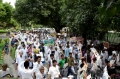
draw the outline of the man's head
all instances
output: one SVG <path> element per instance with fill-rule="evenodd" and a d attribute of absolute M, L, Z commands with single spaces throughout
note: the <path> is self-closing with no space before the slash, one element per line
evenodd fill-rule
<path fill-rule="evenodd" d="M 53 66 L 56 66 L 57 62 L 56 60 L 53 60 Z"/>
<path fill-rule="evenodd" d="M 100 59 L 103 59 L 103 56 L 101 54 Z"/>
<path fill-rule="evenodd" d="M 72 57 L 72 53 L 69 53 L 69 56 Z"/>
<path fill-rule="evenodd" d="M 64 59 L 64 55 L 62 53 L 61 58 L 62 59 Z"/>
<path fill-rule="evenodd" d="M 53 59 L 54 58 L 54 54 L 50 54 L 50 58 Z"/>
<path fill-rule="evenodd" d="M 41 56 L 38 56 L 37 58 L 37 62 L 40 62 L 41 60 Z"/>
<path fill-rule="evenodd" d="M 52 51 L 52 54 L 55 55 L 55 51 Z"/>
<path fill-rule="evenodd" d="M 44 73 L 44 67 L 42 65 L 40 68 L 40 72 L 43 73 Z"/>
<path fill-rule="evenodd" d="M 106 64 L 109 68 L 110 66 L 110 61 L 106 61 Z"/>
<path fill-rule="evenodd" d="M 28 69 L 29 65 L 29 61 L 25 61 L 24 64 L 25 69 Z"/>
<path fill-rule="evenodd" d="M 102 53 L 105 53 L 105 50 L 102 50 Z"/>
<path fill-rule="evenodd" d="M 2 66 L 2 70 L 5 71 L 6 71 L 7 67 L 7 64 L 3 64 Z"/>

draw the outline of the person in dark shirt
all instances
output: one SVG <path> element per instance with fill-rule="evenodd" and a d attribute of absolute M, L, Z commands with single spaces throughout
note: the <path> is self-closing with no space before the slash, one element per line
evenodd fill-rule
<path fill-rule="evenodd" d="M 45 54 L 44 45 L 42 42 L 40 46 L 39 45 L 40 52 L 44 53 L 43 54 L 43 57 L 45 57 L 44 52 Z"/>

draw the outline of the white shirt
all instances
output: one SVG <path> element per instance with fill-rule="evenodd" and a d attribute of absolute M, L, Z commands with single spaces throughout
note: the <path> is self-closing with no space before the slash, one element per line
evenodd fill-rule
<path fill-rule="evenodd" d="M 47 56 L 48 54 L 48 61 L 50 59 L 50 55 L 52 51 L 51 49 L 48 49 Z"/>
<path fill-rule="evenodd" d="M 21 52 L 21 49 L 17 49 L 15 52 L 15 58 L 17 58 L 18 57 L 20 52 Z"/>
<path fill-rule="evenodd" d="M 24 58 L 26 56 L 27 56 L 28 49 L 27 48 L 23 48 L 22 50 Z"/>
<path fill-rule="evenodd" d="M 106 72 L 104 72 L 102 78 L 103 79 L 108 79 L 109 77 L 108 73 Z"/>
<path fill-rule="evenodd" d="M 59 51 L 55 51 L 55 56 L 54 54 L 55 61 L 56 59 L 58 64 L 59 62 Z"/>
<path fill-rule="evenodd" d="M 43 74 L 39 71 L 37 71 L 36 73 L 35 71 L 36 79 L 42 79 L 43 78 Z M 47 68 L 44 67 L 44 73 L 46 76 L 47 72 Z"/>
<path fill-rule="evenodd" d="M 42 62 L 41 61 L 39 65 L 38 62 L 34 62 L 36 63 L 33 63 L 33 68 L 37 71 L 39 71 L 40 67 L 43 66 Z"/>
<path fill-rule="evenodd" d="M 23 57 L 18 56 L 16 59 L 16 62 L 18 65 L 26 59 L 22 56 Z"/>
<path fill-rule="evenodd" d="M 38 42 L 38 45 L 35 41 L 34 45 L 38 50 L 40 45 Z"/>
<path fill-rule="evenodd" d="M 92 66 L 91 70 L 95 72 L 96 72 L 97 68 L 97 64 L 93 62 L 92 61 Z"/>
<path fill-rule="evenodd" d="M 56 67 L 52 66 L 49 68 L 49 70 L 48 74 L 52 75 L 51 76 L 51 79 L 58 78 L 60 73 L 59 70 L 59 68 L 56 64 Z"/>
<path fill-rule="evenodd" d="M 33 79 L 32 74 L 33 76 L 34 70 L 35 72 L 34 68 L 32 69 L 28 69 L 22 68 L 22 66 L 24 63 L 24 61 L 21 63 L 20 64 L 18 67 L 18 71 L 20 72 L 22 79 Z"/>
<path fill-rule="evenodd" d="M 0 78 L 8 74 L 10 74 L 10 69 L 8 68 L 7 67 L 6 71 L 0 70 Z"/>
<path fill-rule="evenodd" d="M 99 59 L 97 60 L 97 69 L 100 70 L 100 68 L 98 67 L 99 65 L 102 69 L 103 64 L 102 66 L 102 61 L 103 60 Z"/>

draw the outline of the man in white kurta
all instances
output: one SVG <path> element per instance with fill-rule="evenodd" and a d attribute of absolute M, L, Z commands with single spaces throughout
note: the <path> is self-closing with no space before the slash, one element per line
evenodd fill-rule
<path fill-rule="evenodd" d="M 18 71 L 20 72 L 21 76 L 22 79 L 33 79 L 33 73 L 36 71 L 33 69 L 29 69 L 29 62 L 27 61 L 24 62 L 24 61 L 20 63 L 18 67 Z M 23 65 L 24 63 L 24 67 L 22 67 Z"/>
<path fill-rule="evenodd" d="M 49 70 L 48 74 L 51 76 L 51 79 L 58 78 L 60 77 L 58 76 L 62 76 L 60 74 L 59 67 L 55 64 L 57 64 L 57 61 L 55 60 L 53 60 L 53 66 L 50 67 Z"/>
<path fill-rule="evenodd" d="M 3 64 L 2 66 L 2 70 L 0 70 L 0 79 L 8 74 L 10 74 L 10 70 L 11 69 L 7 68 L 7 64 Z"/>
<path fill-rule="evenodd" d="M 41 66 L 38 72 L 37 70 L 35 73 L 36 79 L 44 79 L 42 78 L 46 79 L 48 69 L 47 71 L 47 68 L 46 68 L 42 66 Z"/>
<path fill-rule="evenodd" d="M 42 57 L 38 56 L 37 60 L 38 61 L 33 64 L 33 68 L 36 69 L 37 72 L 39 70 L 42 65 L 43 67 L 43 63 L 41 62 L 41 58 Z"/>
<path fill-rule="evenodd" d="M 55 54 L 54 57 L 56 61 L 57 59 L 57 63 L 59 63 L 60 57 L 59 52 L 56 46 L 55 50 Z"/>

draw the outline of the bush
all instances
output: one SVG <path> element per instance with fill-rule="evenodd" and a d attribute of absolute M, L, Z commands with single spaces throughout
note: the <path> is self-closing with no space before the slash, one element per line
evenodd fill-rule
<path fill-rule="evenodd" d="M 0 50 L 4 50 L 5 42 L 3 40 L 0 44 Z"/>
<path fill-rule="evenodd" d="M 7 33 L 7 30 L 0 30 L 0 33 Z"/>
<path fill-rule="evenodd" d="M 0 43 L 2 43 L 2 39 L 0 39 Z"/>
<path fill-rule="evenodd" d="M 9 43 L 9 39 L 7 38 L 5 39 L 4 40 L 5 43 Z"/>

